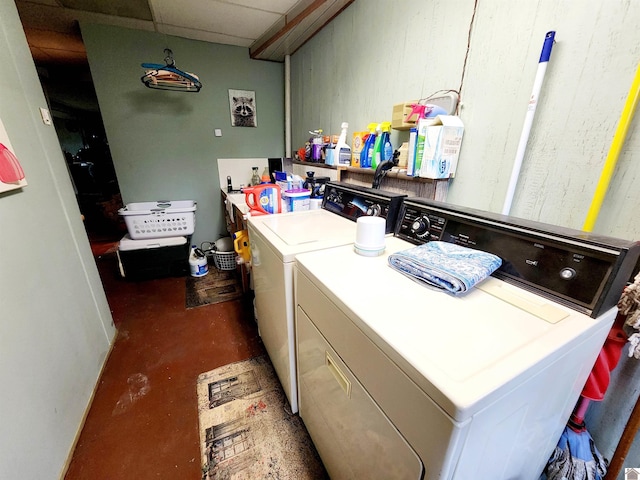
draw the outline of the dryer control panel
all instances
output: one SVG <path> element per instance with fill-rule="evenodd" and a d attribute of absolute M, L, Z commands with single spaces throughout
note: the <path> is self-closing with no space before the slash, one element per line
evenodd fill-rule
<path fill-rule="evenodd" d="M 354 221 L 361 216 L 379 216 L 386 219 L 386 233 L 393 233 L 403 199 L 407 195 L 340 182 L 328 182 L 325 187 L 322 208 Z"/>
<path fill-rule="evenodd" d="M 492 253 L 501 257 L 503 262 L 493 276 L 532 291 L 594 317 L 617 304 L 623 289 L 640 255 L 640 243 L 595 235 L 589 233 L 463 207 L 417 198 L 405 199 L 396 227 L 395 236 L 419 245 L 431 241 L 444 241 Z"/>

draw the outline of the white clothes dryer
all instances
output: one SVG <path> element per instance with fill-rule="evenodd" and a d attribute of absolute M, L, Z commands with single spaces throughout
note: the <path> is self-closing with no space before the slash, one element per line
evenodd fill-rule
<path fill-rule="evenodd" d="M 325 189 L 322 209 L 274 215 L 248 217 L 248 228 L 251 253 L 251 269 L 255 300 L 255 308 L 259 333 L 288 399 L 293 413 L 298 413 L 294 320 L 294 292 L 293 273 L 295 256 L 300 253 L 324 249 L 354 243 L 356 238 L 356 219 L 364 215 L 382 216 L 387 219 L 387 233 L 393 232 L 404 195 L 338 182 L 329 182 Z"/>

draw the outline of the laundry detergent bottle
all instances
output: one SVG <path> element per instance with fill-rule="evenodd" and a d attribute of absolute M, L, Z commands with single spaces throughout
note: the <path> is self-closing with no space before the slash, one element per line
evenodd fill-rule
<path fill-rule="evenodd" d="M 372 158 L 375 140 L 376 140 L 376 129 L 378 125 L 377 123 L 370 123 L 367 127 L 369 131 L 364 141 L 362 149 L 360 155 L 360 168 L 372 168 Z"/>
<path fill-rule="evenodd" d="M 263 184 L 252 187 L 249 187 L 242 190 L 245 195 L 245 202 L 249 208 L 251 215 L 260 215 L 280 213 L 282 212 L 281 200 L 281 189 L 279 185 L 271 184 Z"/>

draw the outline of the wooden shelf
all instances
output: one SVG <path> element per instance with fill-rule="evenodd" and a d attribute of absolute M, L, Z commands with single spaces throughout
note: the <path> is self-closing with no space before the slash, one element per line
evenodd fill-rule
<path fill-rule="evenodd" d="M 391 170 L 386 173 L 386 178 L 394 178 L 402 180 L 417 182 L 421 183 L 425 183 L 448 182 L 448 179 L 432 179 L 420 177 L 415 177 L 406 175 L 406 173 Z M 368 175 L 373 176 L 376 172 L 372 169 L 362 168 L 346 166 L 337 166 L 338 170 L 356 174 Z"/>
<path fill-rule="evenodd" d="M 446 201 L 449 183 L 449 179 L 432 179 L 419 177 L 407 176 L 406 173 L 402 173 L 395 171 L 388 171 L 382 180 L 381 185 L 381 189 L 399 193 L 442 201 Z M 335 166 L 327 165 L 323 163 L 305 162 L 293 160 L 293 165 L 300 165 L 317 168 L 337 171 L 337 179 L 342 182 L 371 187 L 375 170 L 373 169 L 353 167 L 344 165 Z"/>
<path fill-rule="evenodd" d="M 319 162 L 312 162 L 306 161 L 292 160 L 292 163 L 298 165 L 304 165 L 302 166 L 321 168 L 333 170 L 337 170 L 338 168 L 337 166 L 327 165 L 323 163 Z"/>

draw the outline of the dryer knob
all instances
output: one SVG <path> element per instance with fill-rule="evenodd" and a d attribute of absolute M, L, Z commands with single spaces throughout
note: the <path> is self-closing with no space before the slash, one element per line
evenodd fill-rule
<path fill-rule="evenodd" d="M 428 218 L 423 216 L 417 218 L 412 224 L 411 227 L 411 231 L 415 236 L 419 238 L 423 238 L 428 235 L 430 226 L 430 222 Z"/>
<path fill-rule="evenodd" d="M 577 273 L 574 269 L 569 267 L 564 267 L 560 272 L 560 277 L 564 280 L 572 280 L 577 274 Z"/>
<path fill-rule="evenodd" d="M 382 209 L 380 205 L 379 204 L 375 204 L 370 206 L 367 210 L 367 215 L 370 216 L 380 216 Z"/>

